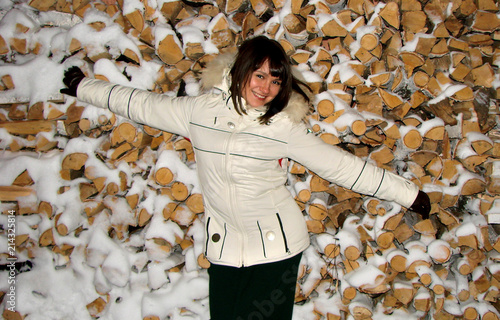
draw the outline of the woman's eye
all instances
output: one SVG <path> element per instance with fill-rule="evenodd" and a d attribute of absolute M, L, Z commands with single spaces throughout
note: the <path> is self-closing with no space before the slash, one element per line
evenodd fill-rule
<path fill-rule="evenodd" d="M 274 83 L 273 84 L 280 86 L 281 86 L 281 81 L 276 80 L 272 82 Z"/>

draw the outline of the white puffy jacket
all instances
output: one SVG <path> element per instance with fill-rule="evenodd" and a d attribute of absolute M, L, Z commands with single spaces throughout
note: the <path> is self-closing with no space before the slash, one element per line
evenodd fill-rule
<path fill-rule="evenodd" d="M 396 202 L 406 207 L 410 207 L 418 193 L 418 187 L 413 183 L 397 175 L 372 165 L 340 148 L 326 144 L 320 138 L 309 132 L 301 120 L 307 112 L 308 106 L 298 95 L 294 95 L 288 106 L 280 113 L 273 117 L 269 125 L 259 124 L 258 118 L 262 112 L 251 108 L 246 115 L 238 115 L 228 94 L 227 71 L 232 58 L 223 56 L 204 72 L 204 84 L 219 89 L 221 94 L 208 93 L 195 97 L 184 97 L 174 98 L 87 78 L 82 81 L 78 88 L 78 99 L 112 111 L 140 123 L 189 138 L 194 146 L 198 174 L 205 205 L 206 257 L 213 263 L 239 267 L 277 261 L 296 255 L 308 247 L 309 238 L 303 214 L 285 185 L 287 178 L 286 170 L 280 166 L 279 159 L 286 158 L 295 160 L 325 179 L 357 192 Z"/>

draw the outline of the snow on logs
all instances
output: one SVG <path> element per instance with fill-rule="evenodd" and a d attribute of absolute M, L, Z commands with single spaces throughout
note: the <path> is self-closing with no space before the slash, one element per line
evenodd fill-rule
<path fill-rule="evenodd" d="M 364 196 L 329 183 L 294 161 L 284 162 L 289 172 L 288 187 L 303 211 L 313 244 L 303 255 L 296 295 L 298 313 L 310 310 L 304 319 L 316 317 L 367 319 L 378 313 L 429 315 L 436 319 L 499 319 L 497 299 L 500 293 L 500 239 L 496 225 L 500 211 L 500 135 L 498 131 L 498 66 L 500 31 L 498 4 L 493 1 L 421 2 L 409 0 L 373 3 L 361 0 L 304 2 L 300 1 L 136 1 L 71 1 L 31 0 L 30 7 L 46 14 L 75 14 L 67 25 L 59 21 L 41 23 L 21 9 L 7 11 L 0 27 L 0 54 L 5 61 L 14 63 L 26 56 L 52 56 L 60 63 L 69 59 L 83 66 L 84 72 L 97 78 L 173 95 L 197 93 L 199 73 L 216 54 L 233 51 L 242 40 L 254 34 L 264 34 L 278 40 L 315 94 L 312 113 L 307 119 L 313 133 L 329 144 L 337 145 L 368 161 L 409 178 L 430 195 L 432 205 L 431 219 L 425 220 L 395 204 Z M 16 245 L 22 260 L 36 259 L 37 249 L 51 250 L 57 268 L 70 268 L 78 253 L 95 272 L 93 283 L 97 295 L 85 305 L 91 317 L 101 317 L 112 303 L 109 295 L 114 287 L 122 288 L 143 270 L 147 275 L 143 319 L 159 319 L 176 312 L 195 313 L 201 309 L 192 303 L 202 297 L 191 294 L 177 309 L 160 311 L 154 290 L 169 286 L 167 274 L 201 271 L 210 265 L 203 254 L 203 204 L 194 172 L 195 159 L 190 140 L 127 121 L 106 111 L 84 106 L 70 99 L 64 102 L 58 94 L 34 101 L 19 72 L 7 68 L 0 70 L 0 139 L 7 156 L 2 158 L 1 212 L 13 208 L 20 216 Z M 50 43 L 43 39 L 53 30 Z"/>

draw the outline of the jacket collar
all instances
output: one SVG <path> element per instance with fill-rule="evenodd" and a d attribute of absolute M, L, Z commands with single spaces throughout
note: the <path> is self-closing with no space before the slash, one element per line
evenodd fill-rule
<path fill-rule="evenodd" d="M 229 73 L 236 56 L 236 53 L 225 53 L 219 55 L 209 62 L 203 71 L 201 76 L 202 88 L 205 91 L 209 91 L 215 89 L 219 91 L 223 94 L 225 100 L 230 98 L 230 94 L 229 90 L 231 82 Z M 283 111 L 273 117 L 273 118 L 283 116 L 288 117 L 293 122 L 298 123 L 304 120 L 306 116 L 310 113 L 310 106 L 300 94 L 293 92 L 289 102 Z M 300 71 L 294 69 L 294 76 L 301 79 Z M 263 110 L 256 110 L 260 114 Z"/>

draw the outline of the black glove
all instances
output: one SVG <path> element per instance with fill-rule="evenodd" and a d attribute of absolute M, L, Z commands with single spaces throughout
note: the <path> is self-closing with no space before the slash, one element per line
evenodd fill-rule
<path fill-rule="evenodd" d="M 76 97 L 77 95 L 77 90 L 78 86 L 81 81 L 85 76 L 81 69 L 75 66 L 73 66 L 64 72 L 63 84 L 64 83 L 67 87 L 60 90 L 61 93 Z"/>
<path fill-rule="evenodd" d="M 423 191 L 419 191 L 418 195 L 409 209 L 421 215 L 424 220 L 429 218 L 429 214 L 431 209 L 431 205 L 429 196 L 424 192 Z"/>

